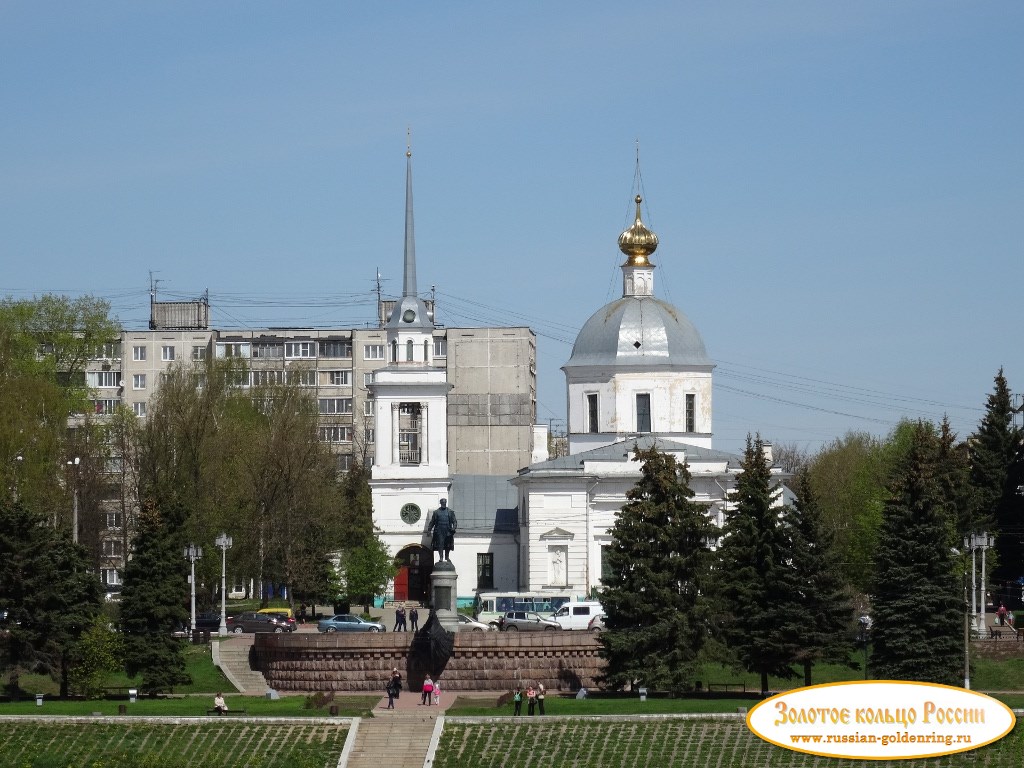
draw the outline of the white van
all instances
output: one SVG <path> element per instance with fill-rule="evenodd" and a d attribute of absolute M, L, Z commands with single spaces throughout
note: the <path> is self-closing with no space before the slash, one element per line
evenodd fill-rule
<path fill-rule="evenodd" d="M 552 614 L 551 618 L 561 626 L 563 630 L 587 630 L 590 621 L 593 617 L 604 614 L 604 610 L 599 602 L 586 601 L 584 602 L 570 602 L 563 605 Z"/>

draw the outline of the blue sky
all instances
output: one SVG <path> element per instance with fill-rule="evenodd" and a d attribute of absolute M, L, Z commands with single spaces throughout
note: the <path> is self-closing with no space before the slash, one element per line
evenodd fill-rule
<path fill-rule="evenodd" d="M 0 2 L 0 295 L 91 294 L 108 298 L 126 327 L 146 326 L 150 270 L 168 300 L 210 293 L 213 322 L 218 327 L 371 323 L 376 269 L 387 293 L 401 292 L 406 129 L 412 129 L 419 283 L 423 293 L 436 286 L 439 320 L 448 325 L 527 324 L 539 333 L 538 419 L 564 419 L 564 364 L 577 330 L 596 309 L 622 293 L 616 237 L 631 221 L 637 141 L 647 222 L 660 238 L 656 292 L 692 318 L 715 361 L 715 445 L 737 451 L 747 432 L 814 450 L 851 429 L 886 434 L 901 416 L 950 419 L 963 437 L 975 428 L 996 371 L 1003 365 L 1012 388 L 1024 390 L 1020 309 L 1024 278 L 1021 232 L 1024 190 L 1024 4 L 1013 2 L 570 2 L 550 3 Z"/>

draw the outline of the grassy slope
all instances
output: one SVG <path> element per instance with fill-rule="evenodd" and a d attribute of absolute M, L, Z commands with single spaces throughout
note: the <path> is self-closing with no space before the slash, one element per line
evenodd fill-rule
<path fill-rule="evenodd" d="M 119 706 L 125 706 L 127 716 L 173 717 L 182 716 L 206 716 L 206 712 L 212 705 L 212 695 L 204 694 L 180 697 L 142 698 L 131 704 L 125 698 L 84 701 L 45 700 L 41 707 L 30 701 L 0 703 L 0 715 L 89 716 L 98 713 L 107 716 L 117 716 Z M 320 708 L 306 707 L 307 696 L 286 696 L 274 701 L 261 697 L 237 696 L 226 696 L 229 709 L 235 710 L 246 709 L 245 716 L 272 717 L 327 717 L 330 711 L 326 705 Z M 338 717 L 366 717 L 379 701 L 379 697 L 350 696 L 335 698 L 331 703 L 338 706 Z"/>
<path fill-rule="evenodd" d="M 977 768 L 1021 768 L 1024 745 L 1024 727 L 1018 726 L 1013 733 L 996 743 L 971 752 L 926 760 L 886 761 L 845 760 L 817 757 L 776 747 L 752 735 L 741 718 L 726 720 L 582 721 L 523 718 L 478 724 L 447 722 L 434 763 L 435 768 L 535 768 L 582 768 L 589 765 L 604 768 L 633 768 L 646 765 L 662 768 L 745 768 L 767 766 L 782 768 L 875 768 L 951 768 L 968 765 Z"/>
<path fill-rule="evenodd" d="M 4 737 L 0 742 L 0 765 L 13 768 L 119 768 L 123 766 L 142 766 L 146 768 L 184 768 L 189 765 L 216 768 L 321 768 L 336 765 L 348 731 L 344 724 L 269 724 L 256 727 L 246 723 L 212 720 L 208 723 L 156 723 L 126 720 L 116 724 L 97 722 L 85 727 L 80 723 L 66 722 L 23 721 L 4 724 Z"/>

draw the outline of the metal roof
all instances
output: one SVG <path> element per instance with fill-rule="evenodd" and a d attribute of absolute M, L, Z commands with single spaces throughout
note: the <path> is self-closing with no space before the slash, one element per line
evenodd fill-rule
<path fill-rule="evenodd" d="M 459 532 L 480 534 L 489 533 L 513 533 L 519 531 L 518 492 L 509 482 L 510 477 L 494 475 L 453 475 L 449 498 L 449 506 L 456 511 Z"/>
<path fill-rule="evenodd" d="M 674 367 L 705 366 L 713 367 L 699 332 L 686 315 L 672 305 L 651 296 L 626 296 L 604 306 L 589 318 L 577 336 L 570 359 L 562 369 L 586 366 L 670 366 Z"/>
<path fill-rule="evenodd" d="M 661 452 L 685 452 L 687 463 L 691 465 L 706 462 L 726 462 L 727 466 L 739 467 L 742 458 L 734 454 L 673 441 L 650 434 L 644 434 L 627 438 L 609 445 L 533 464 L 521 471 L 520 475 L 527 473 L 551 471 L 574 472 L 583 473 L 583 462 L 619 462 L 632 457 L 634 446 L 646 451 L 654 446 Z"/>

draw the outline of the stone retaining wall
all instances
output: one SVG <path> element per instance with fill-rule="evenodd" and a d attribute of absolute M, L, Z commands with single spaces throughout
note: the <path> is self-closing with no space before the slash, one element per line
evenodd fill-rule
<path fill-rule="evenodd" d="M 972 657 L 980 657 L 997 660 L 1015 659 L 1024 657 L 1024 636 L 1019 640 L 1007 627 L 1002 636 L 999 640 L 984 639 L 972 641 L 970 645 L 970 653 Z"/>
<path fill-rule="evenodd" d="M 392 669 L 398 667 L 410 690 L 416 690 L 423 675 L 412 668 L 409 656 L 413 635 L 404 633 L 302 634 L 256 634 L 253 652 L 254 667 L 261 671 L 270 687 L 282 691 L 372 691 L 381 692 Z M 582 687 L 596 687 L 595 677 L 604 669 L 604 662 L 599 656 L 600 643 L 592 633 L 580 631 L 530 633 L 464 632 L 455 634 L 454 652 L 441 675 L 443 690 L 484 690 L 507 691 L 518 685 L 541 682 L 551 691 L 575 691 Z"/>

